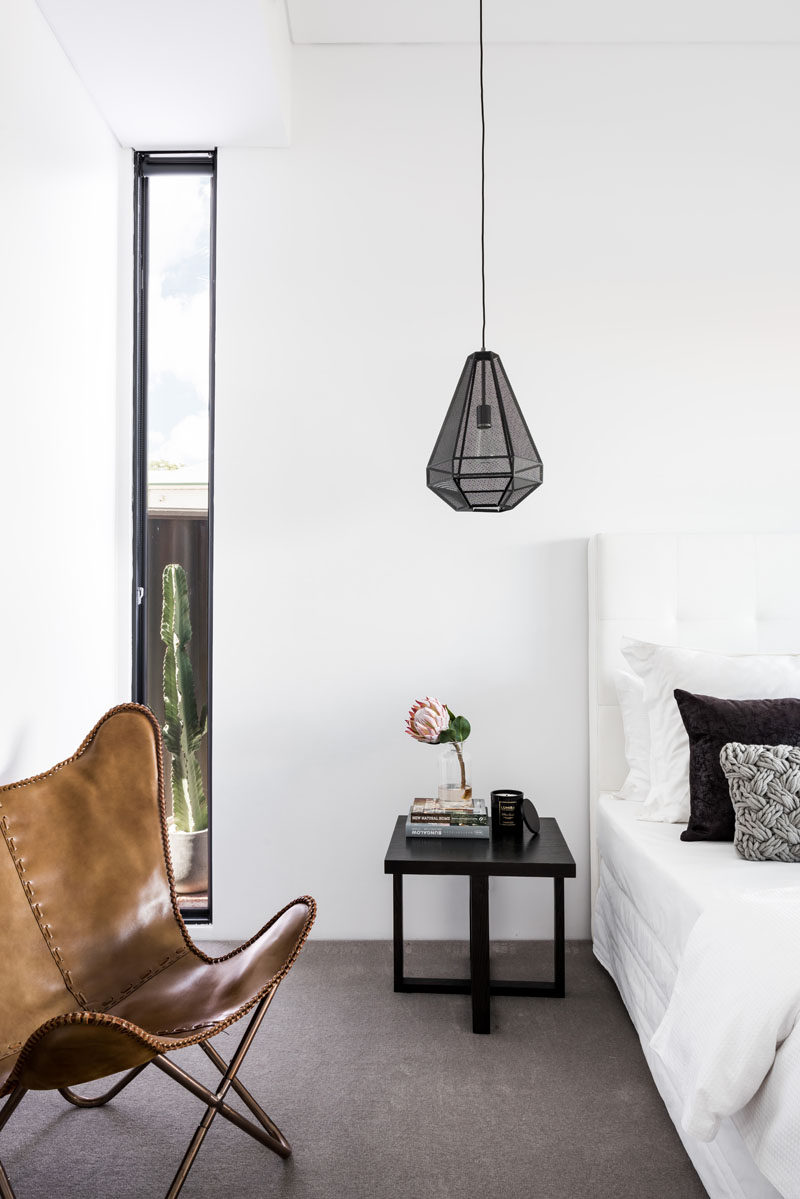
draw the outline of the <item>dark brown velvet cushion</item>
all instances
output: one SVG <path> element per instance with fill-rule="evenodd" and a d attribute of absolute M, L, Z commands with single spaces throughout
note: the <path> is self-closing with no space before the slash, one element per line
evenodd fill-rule
<path fill-rule="evenodd" d="M 734 841 L 735 817 L 727 781 L 720 765 L 720 751 L 727 742 L 768 745 L 800 745 L 800 698 L 733 700 L 697 695 L 676 688 L 674 694 L 690 742 L 690 821 L 680 837 L 685 841 L 713 840 Z"/>

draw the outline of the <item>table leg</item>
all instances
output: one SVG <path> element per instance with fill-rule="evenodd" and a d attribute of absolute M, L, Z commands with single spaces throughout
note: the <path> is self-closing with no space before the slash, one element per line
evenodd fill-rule
<path fill-rule="evenodd" d="M 554 880 L 554 946 L 555 988 L 554 993 L 556 997 L 565 997 L 565 918 L 564 895 L 564 879 L 557 876 Z"/>
<path fill-rule="evenodd" d="M 394 976 L 394 992 L 403 991 L 404 971 L 403 909 L 403 876 L 399 873 L 393 873 L 393 954 Z"/>
<path fill-rule="evenodd" d="M 490 1000 L 489 983 L 490 979 L 489 956 L 489 916 L 488 875 L 470 875 L 470 950 L 473 1033 L 490 1033 Z"/>

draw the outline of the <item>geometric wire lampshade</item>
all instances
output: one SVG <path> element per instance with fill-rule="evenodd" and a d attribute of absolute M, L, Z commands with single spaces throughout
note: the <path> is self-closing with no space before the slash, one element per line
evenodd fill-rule
<path fill-rule="evenodd" d="M 469 354 L 427 467 L 427 486 L 456 511 L 497 512 L 513 508 L 542 484 L 543 465 L 498 354 L 483 350 Z"/>

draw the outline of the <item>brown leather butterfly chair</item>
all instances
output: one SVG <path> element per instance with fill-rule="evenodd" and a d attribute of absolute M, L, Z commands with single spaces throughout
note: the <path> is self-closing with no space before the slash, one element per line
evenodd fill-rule
<path fill-rule="evenodd" d="M 218 1113 L 284 1158 L 292 1152 L 287 1140 L 238 1079 L 237 1072 L 279 984 L 297 958 L 315 917 L 315 901 L 303 896 L 279 912 L 255 937 L 224 957 L 210 958 L 193 944 L 178 909 L 168 847 L 160 727 L 149 709 L 126 703 L 107 712 L 72 757 L 38 777 L 0 787 L 0 926 L 0 1096 L 9 1095 L 0 1113 L 1 1130 L 28 1090 L 58 1089 L 76 1107 L 98 1107 L 113 1097 L 150 1063 L 180 1083 L 207 1106 L 167 1195 L 177 1196 L 212 1121 Z M 198 1043 L 223 1076 L 215 1092 L 206 1088 L 165 1054 Z M 212 1037 L 246 1014 L 251 1014 L 246 1031 L 228 1064 L 210 1043 Z M 103 1096 L 88 1100 L 68 1088 L 123 1071 L 130 1071 Z M 240 1097 L 256 1121 L 246 1118 L 224 1102 L 230 1088 Z M 14 1199 L 9 1179 L 0 1163 L 0 1196 Z"/>

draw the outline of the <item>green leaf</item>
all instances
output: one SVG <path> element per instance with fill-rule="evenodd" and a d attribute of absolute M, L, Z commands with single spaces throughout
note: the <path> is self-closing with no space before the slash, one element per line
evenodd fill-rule
<path fill-rule="evenodd" d="M 470 736 L 471 728 L 469 721 L 463 716 L 457 716 L 451 722 L 449 731 L 453 734 L 452 740 L 462 742 Z"/>
<path fill-rule="evenodd" d="M 168 647 L 173 645 L 173 637 L 172 633 L 175 616 L 175 596 L 174 567 L 167 565 L 164 570 L 162 577 L 162 615 L 160 635 L 162 640 Z"/>
<path fill-rule="evenodd" d="M 162 730 L 162 736 L 164 745 L 167 751 L 172 755 L 176 755 L 180 754 L 180 732 L 178 728 L 170 722 L 166 722 Z"/>
<path fill-rule="evenodd" d="M 173 725 L 175 729 L 179 730 L 179 710 L 175 655 L 172 646 L 167 646 L 164 657 L 163 670 L 163 691 L 166 722 Z"/>
<path fill-rule="evenodd" d="M 191 739 L 198 730 L 198 717 L 193 672 L 189 655 L 185 648 L 181 647 L 176 654 L 177 680 L 177 685 L 181 706 L 181 722 L 186 738 Z"/>
<path fill-rule="evenodd" d="M 448 728 L 440 733 L 436 744 L 443 744 L 455 741 L 456 737 L 454 736 L 452 728 Z"/>
<path fill-rule="evenodd" d="M 193 831 L 190 814 L 185 792 L 185 783 L 179 757 L 174 756 L 172 760 L 172 791 L 173 813 L 176 828 L 180 831 L 186 832 Z"/>
<path fill-rule="evenodd" d="M 164 744 L 171 756 L 173 814 L 177 828 L 186 832 L 204 829 L 208 823 L 208 807 L 203 785 L 202 772 L 197 754 L 207 729 L 207 710 L 205 705 L 198 716 L 192 665 L 187 648 L 192 633 L 190 615 L 188 586 L 184 569 L 179 563 L 165 565 L 162 578 L 163 594 L 161 637 L 165 645 L 163 679 L 165 720 L 162 732 Z"/>
<path fill-rule="evenodd" d="M 201 768 L 197 756 L 193 753 L 189 759 L 189 786 L 192 803 L 192 811 L 193 831 L 200 831 L 208 827 L 208 817 L 207 802 L 204 792 Z"/>
<path fill-rule="evenodd" d="M 445 705 L 446 710 L 448 713 L 451 722 L 456 719 L 455 715 L 451 709 L 447 706 Z"/>
<path fill-rule="evenodd" d="M 173 563 L 165 566 L 162 577 L 162 591 L 163 597 L 161 631 L 161 639 L 167 645 L 173 645 L 177 637 L 179 646 L 185 646 L 191 638 L 192 632 L 189 607 L 188 585 L 184 569 L 180 564 Z"/>

